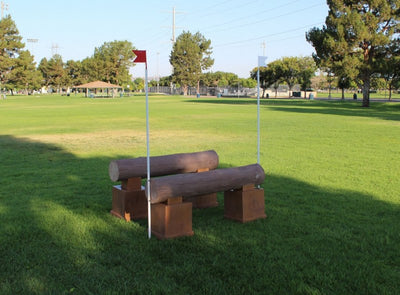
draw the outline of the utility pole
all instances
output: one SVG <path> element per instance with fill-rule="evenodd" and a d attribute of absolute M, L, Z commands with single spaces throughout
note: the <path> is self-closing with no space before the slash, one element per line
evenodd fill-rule
<path fill-rule="evenodd" d="M 58 54 L 58 49 L 60 48 L 57 43 L 53 43 L 51 48 L 52 52 L 52 56 L 55 56 L 53 55 Z"/>
<path fill-rule="evenodd" d="M 4 11 L 7 10 L 8 10 L 8 4 L 4 3 L 6 2 L 1 1 L 1 19 L 3 19 L 4 15 Z"/>
<path fill-rule="evenodd" d="M 173 7 L 172 11 L 172 37 L 170 41 L 171 41 L 173 45 L 174 44 L 176 40 L 176 36 L 175 32 L 177 27 L 176 26 L 176 18 L 175 20 L 176 14 L 182 14 L 185 12 L 180 12 L 176 11 L 175 7 Z M 167 12 L 170 13 L 171 13 L 171 12 Z"/>
<path fill-rule="evenodd" d="M 261 45 L 261 46 L 263 49 L 263 56 L 265 56 L 266 43 L 264 40 L 262 44 Z"/>
<path fill-rule="evenodd" d="M 172 20 L 172 38 L 171 40 L 174 45 L 175 41 L 175 13 L 176 15 L 175 7 L 173 7 L 172 14 L 173 15 Z"/>

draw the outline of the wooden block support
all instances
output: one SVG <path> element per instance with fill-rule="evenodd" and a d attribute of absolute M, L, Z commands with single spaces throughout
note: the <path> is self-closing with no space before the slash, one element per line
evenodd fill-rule
<path fill-rule="evenodd" d="M 225 191 L 224 194 L 224 217 L 226 218 L 235 220 L 243 223 L 255 220 L 257 219 L 266 218 L 265 209 L 264 190 L 260 188 L 255 188 L 254 185 L 245 185 L 242 189 Z"/>
<path fill-rule="evenodd" d="M 172 198 L 168 200 L 166 202 L 154 204 L 151 205 L 151 214 L 152 234 L 159 239 L 163 239 L 174 238 L 184 236 L 191 236 L 194 234 L 192 230 L 192 203 L 188 202 L 182 202 L 182 197 Z"/>
<path fill-rule="evenodd" d="M 209 193 L 211 194 L 206 194 L 197 196 L 189 197 L 184 197 L 184 201 L 187 202 L 191 202 L 192 204 L 192 208 L 196 208 L 201 209 L 206 208 L 217 207 L 218 205 L 217 197 L 217 193 Z M 208 168 L 199 168 L 201 169 L 197 169 L 197 173 L 205 172 L 211 170 Z"/>
<path fill-rule="evenodd" d="M 127 221 L 138 219 L 147 218 L 147 200 L 144 189 L 142 189 L 139 185 L 139 189 L 130 190 L 122 188 L 124 187 L 131 188 L 132 183 L 125 183 L 125 184 L 113 186 L 112 191 L 112 210 L 109 212 L 113 215 L 119 218 L 124 219 Z M 137 188 L 137 182 L 133 181 L 135 187 Z"/>
<path fill-rule="evenodd" d="M 141 178 L 139 177 L 133 177 L 135 178 L 131 178 L 124 180 L 121 181 L 121 188 L 128 191 L 134 191 L 141 190 Z"/>
<path fill-rule="evenodd" d="M 217 197 L 217 193 L 210 193 L 212 194 L 207 194 L 199 196 L 188 197 L 184 197 L 184 201 L 186 202 L 190 202 L 192 203 L 192 207 L 195 208 L 201 209 L 206 208 L 217 207 L 218 205 Z"/>

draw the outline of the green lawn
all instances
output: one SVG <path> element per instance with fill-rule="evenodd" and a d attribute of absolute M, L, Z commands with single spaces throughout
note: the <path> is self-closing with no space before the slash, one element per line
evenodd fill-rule
<path fill-rule="evenodd" d="M 400 103 L 374 103 L 367 109 L 352 101 L 262 100 L 262 141 L 261 163 L 266 172 L 264 187 L 267 219 L 242 224 L 223 219 L 223 197 L 219 194 L 220 205 L 215 208 L 192 211 L 194 236 L 161 241 L 154 238 L 147 240 L 146 220 L 128 223 L 110 216 L 112 183 L 108 176 L 108 163 L 114 158 L 145 156 L 145 105 L 143 96 L 119 99 L 93 99 L 73 97 L 47 96 L 10 97 L 0 102 L 0 294 L 279 294 L 400 294 Z M 162 97 L 152 96 L 150 100 L 151 155 L 156 155 L 214 149 L 220 156 L 221 168 L 256 163 L 256 107 L 254 99 Z"/>

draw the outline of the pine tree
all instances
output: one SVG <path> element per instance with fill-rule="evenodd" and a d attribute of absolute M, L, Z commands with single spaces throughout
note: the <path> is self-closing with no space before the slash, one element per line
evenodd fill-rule
<path fill-rule="evenodd" d="M 12 71 L 10 72 L 7 85 L 11 90 L 15 87 L 19 89 L 24 89 L 26 94 L 28 93 L 28 90 L 36 89 L 40 88 L 41 80 L 42 78 L 39 71 L 36 68 L 33 56 L 31 55 L 29 51 L 20 51 L 18 58 L 15 59 L 15 65 Z"/>
<path fill-rule="evenodd" d="M 189 32 L 183 32 L 177 39 L 173 47 L 170 57 L 170 62 L 173 67 L 173 77 L 174 81 L 182 85 L 184 90 L 184 94 L 187 95 L 188 86 L 193 86 L 197 84 L 197 93 L 199 93 L 199 87 L 202 71 L 208 69 L 213 65 L 214 61 L 210 56 L 212 52 L 210 47 L 211 41 L 207 39 L 202 35 L 199 32 L 193 35 Z"/>
<path fill-rule="evenodd" d="M 24 48 L 24 44 L 21 42 L 22 38 L 19 34 L 18 30 L 14 22 L 9 15 L 0 20 L 0 90 L 5 87 L 10 87 L 9 83 L 12 71 L 14 70 L 17 64 L 16 60 L 19 56 L 21 49 Z"/>
<path fill-rule="evenodd" d="M 322 29 L 314 28 L 307 33 L 307 39 L 314 47 L 316 51 L 315 58 L 327 66 L 330 66 L 337 76 L 347 77 L 356 81 L 362 89 L 363 93 L 363 107 L 369 107 L 369 92 L 372 75 L 379 72 L 379 64 L 385 61 L 389 57 L 386 53 L 393 43 L 398 42 L 400 29 L 400 0 L 328 0 L 329 12 L 324 25 Z"/>

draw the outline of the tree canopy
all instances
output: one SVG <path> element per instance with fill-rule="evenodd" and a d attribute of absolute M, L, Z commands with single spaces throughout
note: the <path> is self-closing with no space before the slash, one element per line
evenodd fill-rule
<path fill-rule="evenodd" d="M 30 54 L 26 52 L 21 54 L 21 51 L 25 46 L 20 35 L 15 23 L 9 15 L 0 20 L 0 89 L 5 88 L 3 87 L 9 88 L 11 83 L 25 84 L 30 82 L 26 80 L 27 79 L 32 65 L 34 66 L 33 59 L 29 58 Z M 22 82 L 25 79 L 26 81 Z"/>
<path fill-rule="evenodd" d="M 131 42 L 124 40 L 126 41 L 118 41 L 106 42 L 101 46 L 95 49 L 94 53 L 93 58 L 95 62 L 91 64 L 93 66 L 95 65 L 97 72 L 98 76 L 98 80 L 105 81 L 114 84 L 128 83 L 130 79 L 129 68 L 134 65 L 133 60 L 134 55 L 132 51 L 136 48 L 134 48 Z"/>
<path fill-rule="evenodd" d="M 211 57 L 212 51 L 211 44 L 211 40 L 206 39 L 203 35 L 198 32 L 194 34 L 184 31 L 177 39 L 173 46 L 170 56 L 170 62 L 173 68 L 173 80 L 183 86 L 185 96 L 187 93 L 188 86 L 193 86 L 197 85 L 198 89 L 197 90 L 199 93 L 199 87 L 201 75 L 203 70 L 206 70 L 213 65 L 214 61 Z"/>
<path fill-rule="evenodd" d="M 277 94 L 277 90 L 281 81 L 287 84 L 289 88 L 289 96 L 290 98 L 292 89 L 295 84 L 299 83 L 303 91 L 305 91 L 311 87 L 311 78 L 315 75 L 316 67 L 315 63 L 311 57 L 284 57 L 270 63 L 265 67 L 260 67 L 260 86 L 263 90 L 262 98 L 263 96 L 264 98 L 265 90 L 271 86 L 275 89 L 275 97 Z M 257 72 L 258 68 L 256 67 L 250 73 L 253 79 L 257 79 Z"/>
<path fill-rule="evenodd" d="M 313 45 L 316 51 L 314 57 L 318 63 L 332 68 L 332 70 L 337 76 L 344 77 L 357 81 L 363 92 L 363 107 L 369 107 L 369 92 L 371 84 L 371 77 L 375 74 L 381 72 L 380 64 L 395 57 L 390 54 L 391 48 L 398 46 L 399 42 L 400 22 L 400 0 L 360 0 L 356 1 L 338 0 L 327 0 L 329 11 L 323 28 L 313 28 L 306 35 L 307 40 Z"/>

